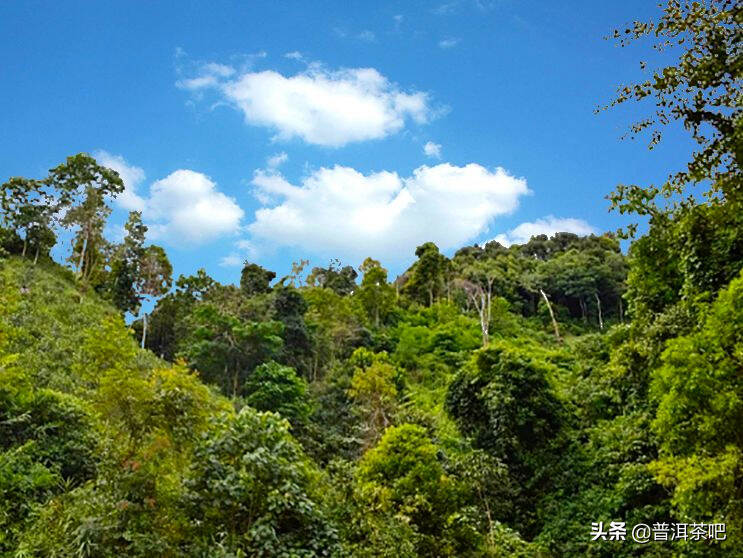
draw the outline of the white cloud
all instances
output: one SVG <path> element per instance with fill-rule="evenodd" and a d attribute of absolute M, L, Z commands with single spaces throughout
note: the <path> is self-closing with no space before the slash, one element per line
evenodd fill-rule
<path fill-rule="evenodd" d="M 572 218 L 557 218 L 551 215 L 532 222 L 525 222 L 504 234 L 498 235 L 493 239 L 505 246 L 509 246 L 512 244 L 522 244 L 528 242 L 532 236 L 544 234 L 549 237 L 559 232 L 568 232 L 583 236 L 597 233 L 596 229 L 583 220 Z"/>
<path fill-rule="evenodd" d="M 144 208 L 145 200 L 137 194 L 137 188 L 145 180 L 145 173 L 140 167 L 129 165 L 121 155 L 113 155 L 103 150 L 99 150 L 94 153 L 94 157 L 100 165 L 110 168 L 118 172 L 124 184 L 125 190 L 115 198 L 115 202 L 124 209 L 130 211 L 142 211 Z"/>
<path fill-rule="evenodd" d="M 441 157 L 441 144 L 437 144 L 429 140 L 423 147 L 424 154 L 429 157 L 432 157 L 440 159 Z"/>
<path fill-rule="evenodd" d="M 220 77 L 229 77 L 235 73 L 235 69 L 229 66 L 223 64 L 213 63 L 208 63 L 203 66 L 204 71 L 212 75 Z M 265 57 L 265 52 L 261 54 Z"/>
<path fill-rule="evenodd" d="M 365 42 L 374 42 L 376 41 L 376 37 L 375 33 L 369 30 L 365 30 L 358 34 L 358 39 Z"/>
<path fill-rule="evenodd" d="M 248 72 L 224 79 L 216 75 L 213 69 L 194 78 L 178 81 L 177 86 L 194 91 L 215 88 L 225 100 L 242 112 L 247 124 L 266 127 L 276 130 L 275 140 L 287 140 L 299 138 L 310 144 L 338 147 L 354 142 L 383 138 L 401 130 L 408 120 L 423 124 L 437 115 L 429 105 L 428 94 L 419 91 L 405 92 L 373 68 L 359 68 L 330 71 L 317 64 L 311 64 L 307 70 L 289 77 L 274 71 Z"/>
<path fill-rule="evenodd" d="M 267 160 L 267 166 L 272 169 L 274 169 L 278 167 L 284 163 L 288 160 L 288 156 L 286 152 L 281 152 L 271 156 Z"/>
<path fill-rule="evenodd" d="M 118 171 L 125 185 L 125 191 L 114 199 L 123 209 L 142 211 L 143 220 L 148 227 L 148 239 L 163 240 L 176 245 L 205 243 L 224 235 L 238 233 L 244 212 L 233 199 L 218 191 L 215 183 L 204 174 L 186 169 L 177 170 L 166 177 L 153 183 L 150 187 L 149 197 L 142 197 L 136 193 L 136 187 L 144 181 L 145 175 L 141 168 L 131 165 L 120 155 L 114 155 L 102 150 L 95 153 L 96 160 L 101 164 Z M 121 232 L 112 227 L 108 233 L 114 237 Z"/>
<path fill-rule="evenodd" d="M 290 59 L 299 61 L 303 61 L 304 57 L 300 51 L 292 51 L 284 54 L 284 57 Z"/>
<path fill-rule="evenodd" d="M 256 171 L 253 182 L 260 200 L 278 199 L 273 205 L 256 210 L 254 222 L 247 227 L 251 235 L 251 245 L 299 247 L 313 253 L 328 253 L 334 256 L 362 258 L 369 255 L 388 260 L 410 257 L 417 245 L 432 240 L 443 250 L 459 246 L 484 232 L 494 217 L 511 212 L 517 208 L 520 197 L 529 193 L 525 180 L 513 177 L 500 167 L 492 171 L 474 163 L 461 167 L 445 163 L 431 167 L 422 165 L 409 177 L 400 177 L 397 173 L 385 171 L 365 175 L 352 168 L 340 166 L 315 170 L 297 187 L 275 172 Z"/>
<path fill-rule="evenodd" d="M 233 199 L 218 191 L 215 183 L 204 174 L 190 170 L 181 169 L 152 184 L 150 198 L 146 204 L 145 218 L 154 222 L 148 224 L 153 238 L 162 238 L 174 243 L 202 244 L 211 241 L 221 236 L 235 233 L 239 228 L 244 212 Z"/>
<path fill-rule="evenodd" d="M 461 40 L 458 38 L 447 38 L 439 41 L 438 46 L 442 49 L 449 49 L 455 47 Z"/>
<path fill-rule="evenodd" d="M 175 84 L 181 88 L 194 91 L 205 88 L 218 86 L 220 81 L 234 75 L 236 71 L 233 67 L 213 62 L 209 63 L 201 64 L 197 76 L 193 78 L 180 80 Z"/>
<path fill-rule="evenodd" d="M 242 266 L 243 260 L 238 254 L 234 253 L 230 253 L 229 255 L 225 256 L 220 260 L 219 265 L 223 267 L 237 267 Z"/>

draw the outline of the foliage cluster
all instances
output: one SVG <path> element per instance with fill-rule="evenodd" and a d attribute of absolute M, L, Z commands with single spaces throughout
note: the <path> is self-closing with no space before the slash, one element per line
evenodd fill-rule
<path fill-rule="evenodd" d="M 137 212 L 130 215 L 122 243 L 109 243 L 103 236 L 109 200 L 124 188 L 117 174 L 83 153 L 69 158 L 43 179 L 10 178 L 3 186 L 0 219 L 0 555 L 17 557 L 285 557 L 743 556 L 743 228 L 740 198 L 740 33 L 743 9 L 728 0 L 688 3 L 669 0 L 658 23 L 637 23 L 616 35 L 634 40 L 650 36 L 683 50 L 677 65 L 660 69 L 647 81 L 620 89 L 615 105 L 631 99 L 656 100 L 656 118 L 635 124 L 634 132 L 677 120 L 690 130 L 701 150 L 662 187 L 620 187 L 610 198 L 619 210 L 648 217 L 648 231 L 623 254 L 615 235 L 541 235 L 508 248 L 495 242 L 460 249 L 449 259 L 431 242 L 418 246 L 415 263 L 392 282 L 381 262 L 367 257 L 358 268 L 335 261 L 312 270 L 303 282 L 304 260 L 284 277 L 246 261 L 238 285 L 222 285 L 202 270 L 175 280 L 163 248 L 146 244 L 146 228 Z M 590 526 L 597 523 L 726 523 L 726 541 L 636 545 L 628 541 L 590 541 Z M 72 234 L 69 268 L 52 261 L 49 255 L 62 228 Z M 145 296 L 158 298 L 151 314 L 135 317 Z M 709 186 L 704 202 L 685 194 L 699 183 Z"/>

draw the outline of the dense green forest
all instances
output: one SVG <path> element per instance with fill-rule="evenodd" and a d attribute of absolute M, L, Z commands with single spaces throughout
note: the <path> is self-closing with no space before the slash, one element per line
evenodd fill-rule
<path fill-rule="evenodd" d="M 175 279 L 165 249 L 148 243 L 141 214 L 132 211 L 118 244 L 103 238 L 112 199 L 124 189 L 120 176 L 84 153 L 70 157 L 42 178 L 10 178 L 3 186 L 0 222 L 0 555 L 12 557 L 289 557 L 332 556 L 382 557 L 743 556 L 743 214 L 741 92 L 743 7 L 727 1 L 688 5 L 670 1 L 655 24 L 639 22 L 615 34 L 622 44 L 647 37 L 682 45 L 681 58 L 643 82 L 621 88 L 613 104 L 649 100 L 654 114 L 631 126 L 631 134 L 649 131 L 654 146 L 667 122 L 685 127 L 699 146 L 683 170 L 669 169 L 669 180 L 661 186 L 620 185 L 608 198 L 617 211 L 638 217 L 647 227 L 584 237 L 564 232 L 505 247 L 495 241 L 461 248 L 449 259 L 432 242 L 418 246 L 412 265 L 396 279 L 375 259 L 310 268 L 300 260 L 285 277 L 246 261 L 238 285 L 217 283 L 205 270 Z M 673 523 L 726 525 L 725 540 L 631 541 L 628 529 L 641 522 L 659 531 Z M 627 540 L 591 540 L 593 522 L 627 524 Z M 62 238 L 72 238 L 68 260 L 58 263 L 49 254 Z M 141 308 L 148 298 L 155 305 L 146 315 Z M 626 253 L 619 240 L 630 237 Z"/>

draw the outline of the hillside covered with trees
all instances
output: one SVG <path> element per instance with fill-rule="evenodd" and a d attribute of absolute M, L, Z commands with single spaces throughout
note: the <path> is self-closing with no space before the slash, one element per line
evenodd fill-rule
<path fill-rule="evenodd" d="M 147 228 L 139 212 L 131 212 L 119 243 L 103 237 L 112 199 L 124 190 L 121 177 L 86 154 L 72 155 L 42 178 L 11 178 L 3 185 L 0 224 L 0 556 L 17 557 L 382 557 L 743 556 L 743 212 L 741 100 L 741 7 L 725 1 L 688 6 L 670 2 L 659 21 L 617 32 L 622 43 L 649 36 L 663 42 L 684 40 L 682 58 L 643 83 L 621 88 L 615 103 L 652 100 L 655 114 L 632 127 L 633 134 L 648 129 L 657 143 L 667 121 L 683 125 L 700 146 L 687 165 L 660 186 L 620 186 L 608 197 L 616 210 L 642 219 L 647 229 L 587 236 L 563 233 L 535 236 L 525 244 L 464 246 L 448 257 L 432 242 L 418 246 L 411 267 L 394 279 L 377 259 L 312 268 L 302 260 L 283 278 L 253 262 L 244 263 L 238 284 L 220 284 L 205 270 L 175 278 L 165 249 L 147 242 Z M 591 540 L 592 522 L 726 524 L 726 540 L 687 540 L 638 544 L 628 540 Z M 67 261 L 52 259 L 54 245 L 71 237 Z M 625 255 L 620 238 L 632 238 Z"/>

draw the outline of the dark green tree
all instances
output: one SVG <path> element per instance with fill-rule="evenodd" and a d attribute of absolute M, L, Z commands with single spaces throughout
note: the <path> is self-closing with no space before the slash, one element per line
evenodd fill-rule
<path fill-rule="evenodd" d="M 293 368 L 272 361 L 260 365 L 252 372 L 246 381 L 243 390 L 244 399 L 245 403 L 258 410 L 275 412 L 288 419 L 293 426 L 301 425 L 306 422 L 310 411 L 306 382 L 298 376 Z"/>
<path fill-rule="evenodd" d="M 429 306 L 446 291 L 449 267 L 449 260 L 439 252 L 438 246 L 431 242 L 427 242 L 417 248 L 415 254 L 418 258 L 411 268 L 408 282 L 404 285 L 403 292 L 421 304 Z"/>
<path fill-rule="evenodd" d="M 284 341 L 279 358 L 281 362 L 294 368 L 307 376 L 310 366 L 309 362 L 313 349 L 313 344 L 311 335 L 304 318 L 308 305 L 301 292 L 293 287 L 280 287 L 275 289 L 273 302 L 274 318 L 283 325 L 282 337 Z"/>
<path fill-rule="evenodd" d="M 290 435 L 288 423 L 273 413 L 262 413 L 246 406 L 236 416 L 223 418 L 196 449 L 190 478 L 187 485 L 189 509 L 197 534 L 192 544 L 198 555 L 212 555 L 220 547 L 223 555 L 264 556 L 333 556 L 337 551 L 336 531 L 330 524 L 320 504 L 312 467 L 298 444 Z"/>
<path fill-rule="evenodd" d="M 487 451 L 506 465 L 514 479 L 524 490 L 520 512 L 529 516 L 535 498 L 542 494 L 552 471 L 564 421 L 564 409 L 547 381 L 551 366 L 523 349 L 514 347 L 505 342 L 498 342 L 477 353 L 472 362 L 461 370 L 450 385 L 446 398 L 446 408 L 464 434 L 472 437 L 476 446 Z"/>
<path fill-rule="evenodd" d="M 246 261 L 241 272 L 240 287 L 243 293 L 247 296 L 252 296 L 256 294 L 267 293 L 271 291 L 270 283 L 277 275 L 273 272 L 265 269 L 257 264 Z"/>
<path fill-rule="evenodd" d="M 187 359 L 190 365 L 201 373 L 205 381 L 217 384 L 225 394 L 235 396 L 241 393 L 246 379 L 257 365 L 276 357 L 283 344 L 281 336 L 283 329 L 282 322 L 244 322 L 209 303 L 203 303 L 196 306 L 189 317 L 189 332 L 181 354 Z"/>

